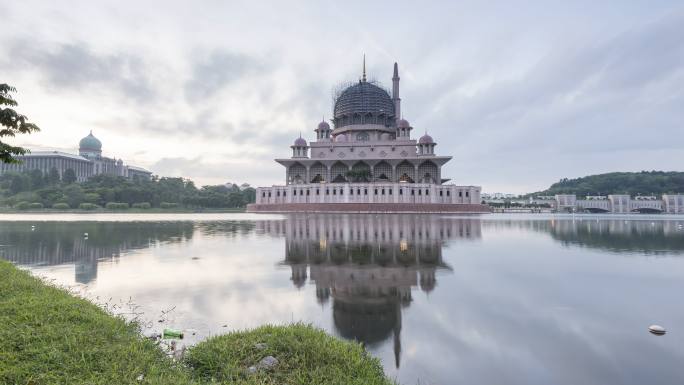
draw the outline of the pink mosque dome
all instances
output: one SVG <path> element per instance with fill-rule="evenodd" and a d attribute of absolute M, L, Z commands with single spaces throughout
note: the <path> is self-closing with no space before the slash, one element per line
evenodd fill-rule
<path fill-rule="evenodd" d="M 322 121 L 317 125 L 318 130 L 330 130 L 330 126 L 326 121 Z"/>
<path fill-rule="evenodd" d="M 404 119 L 400 119 L 399 121 L 398 119 L 397 126 L 399 128 L 410 128 L 410 125 L 408 121 Z"/>
<path fill-rule="evenodd" d="M 433 139 L 430 135 L 426 134 L 419 139 L 419 144 L 432 144 L 434 143 Z"/>
<path fill-rule="evenodd" d="M 307 145 L 307 143 L 305 139 L 304 140 L 301 136 L 294 141 L 294 146 L 302 147 L 306 147 Z"/>

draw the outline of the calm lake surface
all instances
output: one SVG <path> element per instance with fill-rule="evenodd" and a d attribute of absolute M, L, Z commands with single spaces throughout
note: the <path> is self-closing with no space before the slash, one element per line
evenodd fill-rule
<path fill-rule="evenodd" d="M 684 384 L 684 217 L 650 216 L 535 216 L 513 215 L 462 216 L 412 215 L 252 215 L 248 214 L 184 215 L 0 215 L 0 256 L 99 301 L 117 305 L 133 299 L 155 331 L 165 327 L 197 330 L 183 341 L 189 345 L 209 335 L 271 323 L 302 321 L 314 324 L 341 338 L 362 340 L 370 352 L 381 359 L 388 375 L 406 384 Z M 666 336 L 653 336 L 646 330 L 650 324 L 661 324 L 669 330 Z"/>

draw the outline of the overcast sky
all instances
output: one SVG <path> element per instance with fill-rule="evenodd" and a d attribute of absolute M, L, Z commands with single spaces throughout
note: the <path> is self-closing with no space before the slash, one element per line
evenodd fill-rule
<path fill-rule="evenodd" d="M 263 1 L 20 1 L 0 0 L 0 82 L 18 87 L 19 110 L 43 128 L 40 133 L 18 137 L 12 142 L 32 148 L 76 151 L 79 140 L 91 130 L 103 143 L 103 153 L 148 168 L 158 175 L 188 177 L 203 185 L 233 182 L 267 185 L 284 183 L 284 168 L 271 160 L 292 155 L 289 147 L 300 131 L 308 141 L 315 137 L 313 130 L 322 117 L 331 117 L 331 92 L 338 83 L 359 79 L 362 57 L 366 53 L 369 76 L 391 87 L 392 63 L 399 62 L 403 114 L 420 136 L 426 129 L 436 140 L 438 155 L 453 155 L 442 174 L 458 184 L 481 185 L 484 192 L 527 192 L 542 189 L 561 178 L 613 171 L 682 170 L 684 157 L 684 3 L 675 1 L 605 1 L 473 2 Z"/>

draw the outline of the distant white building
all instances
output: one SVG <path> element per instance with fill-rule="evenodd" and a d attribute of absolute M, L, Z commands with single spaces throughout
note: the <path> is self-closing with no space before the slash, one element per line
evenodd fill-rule
<path fill-rule="evenodd" d="M 79 155 L 56 151 L 34 151 L 16 158 L 22 162 L 13 164 L 6 164 L 0 163 L 0 175 L 9 172 L 24 172 L 37 169 L 46 174 L 52 169 L 56 169 L 61 178 L 68 169 L 73 170 L 78 182 L 82 182 L 95 175 L 108 174 L 131 178 L 140 178 L 149 179 L 153 173 L 143 168 L 129 165 L 125 165 L 121 159 L 102 157 L 102 142 L 91 133 L 79 141 Z"/>
<path fill-rule="evenodd" d="M 667 213 L 684 213 L 684 194 L 666 194 L 662 196 L 663 206 L 663 211 Z"/>
<path fill-rule="evenodd" d="M 626 194 L 613 194 L 605 196 L 587 196 L 586 199 L 577 199 L 576 195 L 572 194 L 556 194 L 553 201 L 553 206 L 557 211 L 580 212 L 586 211 L 595 212 L 618 213 L 648 212 L 659 213 L 659 212 L 675 214 L 684 213 L 684 194 L 664 194 L 660 200 L 655 196 L 642 196 L 632 197 Z"/>

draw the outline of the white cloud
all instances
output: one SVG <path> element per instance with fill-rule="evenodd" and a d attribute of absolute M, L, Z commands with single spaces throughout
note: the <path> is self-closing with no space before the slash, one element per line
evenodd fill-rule
<path fill-rule="evenodd" d="M 410 2 L 212 2 L 74 2 L 67 6 L 28 0 L 0 6 L 8 33 L 0 37 L 0 80 L 19 87 L 20 110 L 42 127 L 42 133 L 16 138 L 18 144 L 71 149 L 91 128 L 103 140 L 105 153 L 145 166 L 160 174 L 173 173 L 196 179 L 198 184 L 243 181 L 258 184 L 282 183 L 283 170 L 271 159 L 288 155 L 290 142 L 301 130 L 308 139 L 321 116 L 330 117 L 332 87 L 359 76 L 361 54 L 366 53 L 370 74 L 389 86 L 392 62 L 399 61 L 402 80 L 402 110 L 419 132 L 427 129 L 438 142 L 438 152 L 455 156 L 444 171 L 455 183 L 480 184 L 487 190 L 522 192 L 540 189 L 560 178 L 605 171 L 678 168 L 671 160 L 684 156 L 684 143 L 676 139 L 681 127 L 684 81 L 683 9 L 677 3 L 661 2 L 600 3 L 590 2 L 531 2 L 525 4 L 465 2 L 427 2 L 419 8 Z"/>

